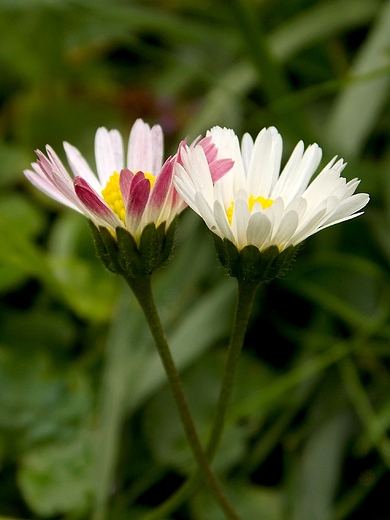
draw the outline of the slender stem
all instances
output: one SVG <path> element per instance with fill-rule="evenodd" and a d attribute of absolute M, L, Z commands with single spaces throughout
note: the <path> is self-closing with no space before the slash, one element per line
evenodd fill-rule
<path fill-rule="evenodd" d="M 206 451 L 207 458 L 211 462 L 216 454 L 222 435 L 225 422 L 226 413 L 229 405 L 233 389 L 236 372 L 252 306 L 255 293 L 259 285 L 252 282 L 238 281 L 238 296 L 233 327 L 229 345 L 228 352 L 223 379 L 221 387 L 212 429 Z M 164 517 L 176 509 L 185 500 L 189 497 L 199 484 L 200 476 L 199 470 L 196 470 L 191 476 L 171 497 L 155 510 L 143 517 L 143 520 L 156 520 Z"/>
<path fill-rule="evenodd" d="M 243 344 L 255 293 L 260 283 L 242 281 L 238 280 L 238 296 L 235 317 L 231 336 L 225 368 L 218 401 L 212 430 L 206 452 L 209 460 L 213 459 L 217 451 L 222 435 L 224 427 L 227 410 L 230 403 L 232 393 L 239 360 Z"/>
<path fill-rule="evenodd" d="M 182 387 L 161 323 L 157 309 L 155 305 L 151 287 L 151 279 L 149 275 L 145 277 L 129 278 L 126 281 L 134 293 L 143 311 L 153 337 L 167 376 L 169 383 L 183 428 L 199 468 L 203 473 L 215 498 L 228 519 L 235 520 L 240 520 L 240 518 L 231 505 L 224 493 L 217 479 L 211 469 L 206 455 L 203 450 L 193 422 L 192 418 Z"/>

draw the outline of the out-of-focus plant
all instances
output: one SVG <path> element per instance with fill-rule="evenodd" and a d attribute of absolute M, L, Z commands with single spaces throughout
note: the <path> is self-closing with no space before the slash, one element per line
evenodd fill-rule
<path fill-rule="evenodd" d="M 364 218 L 322 232 L 306 243 L 291 273 L 257 292 L 221 448 L 213 466 L 233 503 L 245 519 L 317 518 L 354 519 L 388 515 L 377 498 L 388 481 L 389 370 L 388 366 L 389 156 L 388 106 L 390 2 L 362 0 L 243 2 L 149 2 L 2 0 L 1 8 L 0 81 L 0 217 L 0 287 L 2 291 L 0 377 L 0 516 L 19 518 L 142 518 L 166 500 L 194 468 L 165 386 L 164 376 L 135 301 L 129 302 L 118 279 L 103 270 L 94 252 L 86 222 L 33 191 L 21 175 L 33 158 L 31 151 L 49 143 L 59 151 L 63 139 L 77 144 L 87 158 L 94 130 L 101 125 L 128 130 L 138 116 L 163 126 L 171 153 L 179 138 L 188 134 L 190 141 L 216 123 L 254 134 L 262 127 L 276 125 L 286 137 L 287 154 L 298 139 L 322 143 L 326 162 L 338 152 L 348 161 L 348 175 L 362 179 L 361 189 L 373 198 Z M 218 266 L 212 242 L 188 210 L 182 215 L 174 260 L 156 276 L 156 298 L 201 440 L 206 443 L 218 394 L 232 314 L 234 286 Z M 179 506 L 165 501 L 161 518 L 223 518 L 211 497 L 202 491 Z"/>

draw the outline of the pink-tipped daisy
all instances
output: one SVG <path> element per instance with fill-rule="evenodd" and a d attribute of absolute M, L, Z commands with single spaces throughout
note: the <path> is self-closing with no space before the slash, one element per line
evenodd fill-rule
<path fill-rule="evenodd" d="M 63 164 L 50 146 L 46 147 L 47 156 L 37 150 L 38 160 L 31 165 L 33 169 L 24 171 L 27 178 L 37 187 L 51 197 L 83 214 L 97 226 L 105 226 L 114 234 L 117 227 L 124 227 L 138 241 L 144 227 L 151 222 L 157 226 L 164 222 L 167 229 L 179 212 L 184 208 L 185 204 L 175 189 L 173 182 L 173 167 L 176 157 L 169 157 L 163 165 L 163 133 L 159 124 L 151 127 L 139 118 L 132 127 L 129 139 L 126 158 L 125 159 L 122 137 L 118 131 L 99 128 L 96 133 L 95 142 L 96 176 L 80 152 L 66 141 L 64 147 L 74 178 L 70 176 Z"/>

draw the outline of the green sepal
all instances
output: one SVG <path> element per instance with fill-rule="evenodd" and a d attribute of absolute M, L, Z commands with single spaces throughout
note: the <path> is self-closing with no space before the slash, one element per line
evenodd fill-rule
<path fill-rule="evenodd" d="M 222 265 L 227 269 L 228 269 L 227 257 L 224 245 L 224 243 L 221 238 L 214 234 L 213 235 L 214 242 L 216 249 L 218 258 Z"/>
<path fill-rule="evenodd" d="M 99 230 L 92 221 L 88 220 L 88 223 L 93 236 L 95 248 L 97 255 L 101 260 L 107 269 L 115 273 L 115 269 L 112 265 L 106 247 L 100 234 Z"/>
<path fill-rule="evenodd" d="M 286 270 L 290 269 L 291 265 L 294 260 L 296 255 L 302 244 L 302 242 L 295 247 L 291 246 L 287 248 L 281 253 L 279 255 L 274 264 L 272 268 L 273 268 L 274 273 L 272 273 L 274 278 L 282 276 Z"/>
<path fill-rule="evenodd" d="M 161 231 L 159 234 L 154 223 L 149 223 L 143 230 L 140 239 L 140 244 L 139 249 L 141 265 L 144 272 L 144 274 L 151 274 L 155 270 L 155 266 L 160 255 L 161 249 L 162 248 Z"/>
<path fill-rule="evenodd" d="M 266 281 L 270 281 L 274 279 L 276 275 L 274 267 L 280 254 L 278 247 L 274 245 L 272 245 L 260 253 L 261 255 L 259 263 L 259 271 L 258 276 Z"/>
<path fill-rule="evenodd" d="M 290 246 L 280 253 L 278 247 L 275 245 L 269 247 L 262 252 L 255 245 L 248 245 L 240 250 L 230 241 L 226 238 L 222 239 L 214 234 L 214 240 L 218 256 L 222 264 L 227 270 L 230 276 L 234 277 L 241 281 L 268 282 L 281 275 L 290 265 L 299 247 Z"/>
<path fill-rule="evenodd" d="M 116 240 L 109 230 L 105 227 L 99 225 L 99 232 L 106 249 L 109 261 L 111 267 L 110 271 L 117 273 L 120 271 L 120 267 L 118 259 L 118 248 Z"/>
<path fill-rule="evenodd" d="M 95 244 L 97 255 L 102 261 L 107 269 L 128 279 L 140 277 L 151 274 L 166 262 L 172 254 L 175 240 L 175 234 L 178 218 L 176 218 L 171 224 L 166 232 L 165 228 L 167 223 L 164 222 L 157 227 L 152 223 L 148 224 L 144 229 L 139 240 L 139 246 L 129 231 L 123 227 L 117 227 L 115 231 L 115 236 L 104 226 L 96 227 L 91 221 L 90 224 Z"/>
<path fill-rule="evenodd" d="M 126 273 L 132 277 L 136 277 L 141 270 L 141 263 L 140 256 L 136 242 L 134 238 L 125 228 L 121 227 L 117 227 L 116 230 L 117 241 L 119 250 L 119 260 L 122 271 Z"/>
<path fill-rule="evenodd" d="M 171 223 L 167 230 L 165 230 L 165 223 L 160 225 L 159 228 L 163 226 L 165 231 L 165 235 L 162 248 L 161 253 L 159 260 L 159 266 L 163 266 L 168 262 L 172 255 L 174 250 L 176 236 L 176 232 L 179 218 L 177 215 Z"/>

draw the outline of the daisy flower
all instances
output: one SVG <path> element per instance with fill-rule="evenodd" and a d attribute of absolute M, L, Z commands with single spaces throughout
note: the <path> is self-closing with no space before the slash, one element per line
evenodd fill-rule
<path fill-rule="evenodd" d="M 244 135 L 241 145 L 232 129 L 215 127 L 206 134 L 218 152 L 218 157 L 230 157 L 235 164 L 217 183 L 212 180 L 204 151 L 200 146 L 188 147 L 183 143 L 180 150 L 180 160 L 175 166 L 175 184 L 179 193 L 189 206 L 202 217 L 210 230 L 222 239 L 228 239 L 240 250 L 250 244 L 262 251 L 274 245 L 281 252 L 291 246 L 296 246 L 311 235 L 329 226 L 358 216 L 370 198 L 366 193 L 354 194 L 360 181 L 356 178 L 348 182 L 340 175 L 346 165 L 342 159 L 336 161 L 336 157 L 329 162 L 313 181 L 309 183 L 321 160 L 322 152 L 316 143 L 305 149 L 302 141 L 298 143 L 281 174 L 280 169 L 282 154 L 282 138 L 274 127 L 262 129 L 254 142 L 249 134 Z"/>
<path fill-rule="evenodd" d="M 108 130 L 102 127 L 97 130 L 95 140 L 95 153 L 97 177 L 77 148 L 64 141 L 66 157 L 75 178 L 72 178 L 50 145 L 46 147 L 47 157 L 40 150 L 36 151 L 38 159 L 32 166 L 33 170 L 25 170 L 25 175 L 35 186 L 56 200 L 83 214 L 97 225 L 106 227 L 114 233 L 117 228 L 126 228 L 138 242 L 145 225 L 153 223 L 157 226 L 164 222 L 167 228 L 179 212 L 186 206 L 178 195 L 172 182 L 175 157 L 169 157 L 163 165 L 163 133 L 159 124 L 151 127 L 138 118 L 131 130 L 125 161 L 122 137 L 117 130 Z"/>

